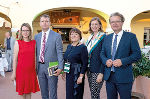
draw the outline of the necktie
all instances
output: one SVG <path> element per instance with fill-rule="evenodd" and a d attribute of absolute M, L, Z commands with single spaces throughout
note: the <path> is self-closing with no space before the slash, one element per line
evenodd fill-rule
<path fill-rule="evenodd" d="M 44 59 L 45 49 L 46 37 L 46 33 L 44 33 L 43 38 L 41 50 L 40 61 L 42 63 L 44 63 Z"/>
<path fill-rule="evenodd" d="M 113 43 L 112 54 L 112 62 L 114 60 L 116 52 L 117 44 L 117 36 L 119 35 L 115 35 L 115 38 Z M 111 71 L 115 72 L 115 69 L 113 65 L 112 64 Z"/>

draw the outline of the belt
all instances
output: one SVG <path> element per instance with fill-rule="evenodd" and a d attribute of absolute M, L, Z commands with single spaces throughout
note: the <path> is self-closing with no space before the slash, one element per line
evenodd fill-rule
<path fill-rule="evenodd" d="M 41 64 L 45 64 L 45 62 L 38 62 Z"/>

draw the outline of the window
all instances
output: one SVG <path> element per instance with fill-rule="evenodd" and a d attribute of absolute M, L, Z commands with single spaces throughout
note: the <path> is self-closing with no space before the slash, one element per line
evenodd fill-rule
<path fill-rule="evenodd" d="M 150 27 L 148 28 L 144 28 L 144 45 L 150 44 L 147 42 L 150 42 Z"/>

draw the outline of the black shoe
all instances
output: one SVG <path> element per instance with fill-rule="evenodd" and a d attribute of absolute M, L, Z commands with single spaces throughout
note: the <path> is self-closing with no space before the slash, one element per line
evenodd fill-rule
<path fill-rule="evenodd" d="M 5 71 L 7 72 L 11 72 L 11 70 L 7 70 L 9 71 Z"/>

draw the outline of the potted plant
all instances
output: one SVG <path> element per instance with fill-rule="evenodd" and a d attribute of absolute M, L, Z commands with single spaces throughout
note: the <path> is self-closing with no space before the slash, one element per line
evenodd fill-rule
<path fill-rule="evenodd" d="M 145 40 L 144 44 L 144 48 L 146 46 L 150 46 L 150 40 L 146 42 Z"/>
<path fill-rule="evenodd" d="M 140 75 L 141 76 L 146 76 L 150 78 L 150 61 L 143 52 L 141 58 L 141 59 L 135 63 L 134 62 L 133 69 L 133 73 L 135 78 L 136 78 Z"/>
<path fill-rule="evenodd" d="M 150 61 L 146 56 L 143 52 L 141 58 L 138 62 L 137 62 L 133 64 L 133 72 L 135 79 L 134 85 L 135 83 L 136 85 L 136 89 L 135 91 L 137 92 L 133 92 L 132 95 L 132 96 L 136 98 L 132 98 L 134 99 L 150 99 L 150 95 L 149 95 L 148 91 L 150 91 L 150 87 L 149 89 L 150 83 Z M 145 95 L 145 98 L 144 97 Z"/>

